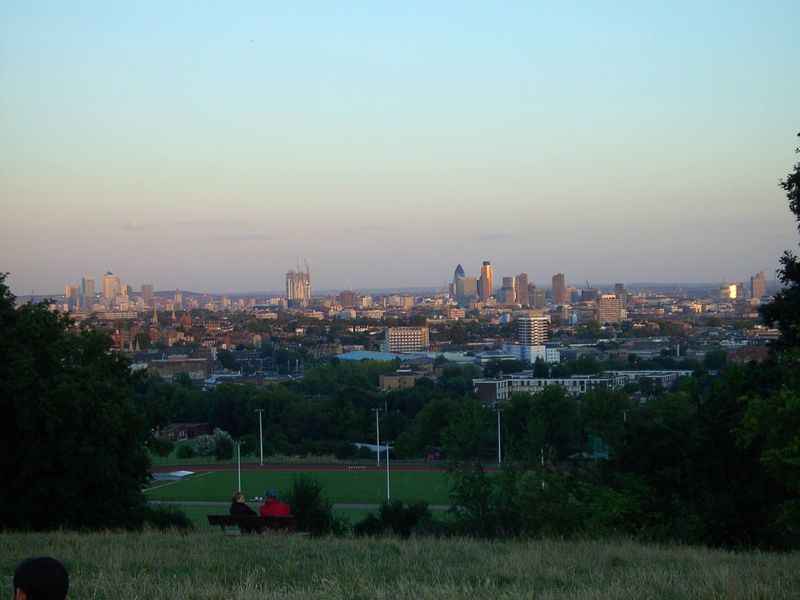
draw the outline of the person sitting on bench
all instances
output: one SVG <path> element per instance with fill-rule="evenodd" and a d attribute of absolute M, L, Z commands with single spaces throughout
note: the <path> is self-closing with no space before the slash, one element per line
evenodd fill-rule
<path fill-rule="evenodd" d="M 257 516 L 256 512 L 246 504 L 244 495 L 239 490 L 233 495 L 229 512 L 230 515 L 248 515 Z"/>
<path fill-rule="evenodd" d="M 265 494 L 265 500 L 260 509 L 260 516 L 265 517 L 288 517 L 292 515 L 290 506 L 287 504 L 278 500 L 276 490 L 270 488 Z"/>

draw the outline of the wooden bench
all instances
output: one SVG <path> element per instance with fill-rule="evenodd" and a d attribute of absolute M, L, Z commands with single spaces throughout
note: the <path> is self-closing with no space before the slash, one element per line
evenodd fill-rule
<path fill-rule="evenodd" d="M 223 531 L 228 533 L 230 528 L 236 528 L 239 533 L 259 533 L 266 530 L 273 531 L 294 532 L 296 528 L 296 520 L 294 516 L 279 516 L 263 517 L 256 515 L 207 515 L 209 525 L 214 526 L 220 526 Z"/>

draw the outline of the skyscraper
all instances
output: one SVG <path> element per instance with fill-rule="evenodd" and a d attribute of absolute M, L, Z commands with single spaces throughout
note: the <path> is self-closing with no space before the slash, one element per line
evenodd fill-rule
<path fill-rule="evenodd" d="M 478 283 L 478 294 L 481 300 L 482 301 L 486 301 L 492 296 L 494 287 L 493 284 L 493 268 L 490 261 L 483 261 L 481 269 L 481 274 Z"/>
<path fill-rule="evenodd" d="M 513 304 L 516 302 L 515 277 L 503 277 L 500 297 L 500 301 L 504 304 Z"/>
<path fill-rule="evenodd" d="M 95 279 L 92 277 L 84 276 L 81 281 L 81 294 L 84 300 L 84 306 L 89 300 L 89 305 L 94 302 L 94 299 L 96 294 L 95 283 Z"/>
<path fill-rule="evenodd" d="M 520 273 L 515 277 L 516 301 L 517 303 L 523 306 L 530 306 L 529 285 L 527 273 Z"/>
<path fill-rule="evenodd" d="M 563 273 L 557 273 L 552 278 L 552 295 L 554 304 L 558 305 L 569 304 L 569 299 L 565 282 L 565 277 Z"/>
<path fill-rule="evenodd" d="M 458 264 L 455 270 L 452 285 L 452 294 L 454 298 L 459 305 L 465 304 L 464 284 L 465 274 L 464 270 L 461 264 Z"/>
<path fill-rule="evenodd" d="M 756 299 L 760 299 L 766 295 L 766 281 L 764 272 L 762 271 L 750 277 L 750 290 L 751 298 Z"/>
<path fill-rule="evenodd" d="M 617 323 L 624 319 L 626 316 L 622 299 L 613 294 L 602 294 L 597 301 L 597 320 L 600 324 L 611 323 Z"/>
<path fill-rule="evenodd" d="M 102 282 L 102 293 L 104 298 L 110 301 L 120 294 L 122 287 L 122 285 L 119 277 L 115 275 L 109 270 L 103 277 Z"/>
<path fill-rule="evenodd" d="M 550 316 L 522 316 L 516 319 L 516 339 L 519 344 L 525 346 L 538 346 L 543 345 L 549 340 Z"/>
<path fill-rule="evenodd" d="M 142 298 L 145 304 L 149 306 L 152 303 L 154 291 L 154 288 L 152 284 L 142 284 L 141 289 Z"/>
<path fill-rule="evenodd" d="M 627 292 L 623 283 L 616 283 L 614 287 L 614 294 L 617 298 L 621 300 L 624 308 L 627 304 Z"/>
<path fill-rule="evenodd" d="M 310 271 L 306 264 L 306 271 L 302 271 L 298 268 L 297 270 L 291 270 L 286 273 L 286 289 L 287 299 L 290 306 L 306 306 L 310 303 L 311 295 Z"/>

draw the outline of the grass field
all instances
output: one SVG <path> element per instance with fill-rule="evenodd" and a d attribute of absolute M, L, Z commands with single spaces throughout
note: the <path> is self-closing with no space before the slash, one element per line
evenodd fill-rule
<path fill-rule="evenodd" d="M 386 481 L 384 473 L 369 471 L 323 471 L 308 473 L 253 471 L 242 471 L 242 487 L 248 499 L 262 495 L 267 488 L 275 488 L 283 492 L 290 488 L 294 479 L 300 476 L 306 476 L 318 480 L 323 486 L 326 497 L 334 503 L 380 503 L 386 498 Z M 193 501 L 229 501 L 237 485 L 236 473 L 232 471 L 203 472 L 179 482 L 157 483 L 146 491 L 148 500 Z M 392 498 L 407 501 L 423 500 L 431 504 L 449 504 L 449 480 L 447 474 L 442 472 L 393 472 L 390 476 Z"/>
<path fill-rule="evenodd" d="M 219 527 L 212 527 L 208 525 L 207 516 L 210 514 L 227 514 L 227 507 L 200 506 L 195 506 L 177 505 L 176 507 L 186 514 L 192 521 L 197 531 L 209 530 L 210 529 L 220 531 Z M 342 508 L 335 508 L 333 512 L 336 517 L 344 519 L 349 522 L 351 526 L 362 520 L 370 513 L 377 513 L 377 510 Z M 436 517 L 444 513 L 436 513 Z M 259 507 L 253 505 L 254 510 Z"/>
<path fill-rule="evenodd" d="M 0 590 L 10 591 L 13 568 L 24 557 L 49 554 L 65 561 L 71 576 L 71 600 L 116 598 L 120 600 L 174 598 L 190 600 L 409 599 L 515 598 L 640 600 L 649 599 L 795 599 L 800 588 L 800 554 L 733 553 L 686 547 L 647 546 L 630 542 L 574 542 L 552 541 L 490 543 L 470 540 L 314 539 L 295 536 L 228 537 L 216 532 L 200 532 L 186 536 L 154 533 L 134 534 L 117 533 L 99 534 L 7 534 L 0 536 Z"/>

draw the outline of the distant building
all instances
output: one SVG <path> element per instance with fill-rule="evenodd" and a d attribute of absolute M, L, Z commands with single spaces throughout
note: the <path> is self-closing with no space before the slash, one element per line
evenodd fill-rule
<path fill-rule="evenodd" d="M 400 369 L 393 373 L 389 374 L 381 374 L 379 377 L 379 386 L 382 392 L 413 388 L 417 380 L 425 376 L 424 374 L 415 372 L 408 369 Z"/>
<path fill-rule="evenodd" d="M 204 381 L 209 375 L 210 371 L 209 360 L 202 358 L 171 357 L 163 360 L 153 360 L 148 363 L 147 368 L 148 372 L 157 374 L 166 380 L 171 381 L 180 374 L 187 374 L 192 381 Z"/>
<path fill-rule="evenodd" d="M 427 351 L 429 344 L 429 331 L 427 327 L 390 327 L 386 329 L 386 336 L 383 345 L 382 351 L 396 354 Z"/>
<path fill-rule="evenodd" d="M 624 283 L 616 283 L 614 287 L 614 295 L 622 301 L 623 307 L 627 306 L 627 293 Z"/>
<path fill-rule="evenodd" d="M 487 301 L 493 294 L 494 271 L 490 261 L 483 261 L 480 278 L 478 282 L 478 295 L 481 301 Z"/>
<path fill-rule="evenodd" d="M 529 346 L 538 346 L 543 345 L 549 340 L 550 326 L 550 316 L 521 316 L 516 319 L 515 339 L 518 344 Z"/>
<path fill-rule="evenodd" d="M 103 276 L 102 283 L 102 294 L 105 299 L 110 301 L 120 294 L 122 289 L 122 285 L 119 277 L 114 275 L 113 273 L 109 271 Z"/>
<path fill-rule="evenodd" d="M 353 308 L 357 305 L 358 299 L 358 294 L 353 291 L 342 291 L 339 295 L 338 301 L 342 308 Z"/>
<path fill-rule="evenodd" d="M 546 304 L 546 290 L 529 284 L 529 298 L 531 307 L 537 309 L 541 309 L 545 308 Z"/>
<path fill-rule="evenodd" d="M 597 301 L 597 320 L 600 324 L 613 323 L 617 323 L 623 320 L 627 317 L 623 300 L 614 294 L 602 294 Z"/>
<path fill-rule="evenodd" d="M 311 290 L 310 273 L 307 267 L 306 272 L 299 270 L 291 270 L 286 273 L 286 293 L 289 306 L 294 307 L 300 307 L 307 306 L 311 299 Z"/>
<path fill-rule="evenodd" d="M 81 295 L 84 299 L 84 305 L 90 307 L 94 300 L 96 294 L 95 283 L 95 279 L 91 277 L 83 277 L 81 281 Z M 87 298 L 90 302 L 86 302 Z"/>
<path fill-rule="evenodd" d="M 581 301 L 585 302 L 596 301 L 599 297 L 599 290 L 592 288 L 588 288 L 581 290 Z"/>
<path fill-rule="evenodd" d="M 569 297 L 566 286 L 564 273 L 558 273 L 552 276 L 552 295 L 554 304 L 558 305 L 567 304 L 569 303 Z"/>
<path fill-rule="evenodd" d="M 151 284 L 142 284 L 141 288 L 141 292 L 142 298 L 144 302 L 148 306 L 152 304 L 154 295 L 154 286 Z"/>
<path fill-rule="evenodd" d="M 502 282 L 502 286 L 500 294 L 500 302 L 503 304 L 512 304 L 516 303 L 516 298 L 515 277 L 503 277 Z"/>
<path fill-rule="evenodd" d="M 531 304 L 529 292 L 529 282 L 527 273 L 519 273 L 515 279 L 516 303 L 517 303 L 523 306 L 530 306 Z"/>
<path fill-rule="evenodd" d="M 725 283 L 720 286 L 719 292 L 719 296 L 720 300 L 736 300 L 738 292 L 738 287 L 736 283 Z"/>
<path fill-rule="evenodd" d="M 751 298 L 759 300 L 766 295 L 766 281 L 764 272 L 762 271 L 750 277 L 750 292 Z"/>

